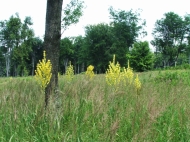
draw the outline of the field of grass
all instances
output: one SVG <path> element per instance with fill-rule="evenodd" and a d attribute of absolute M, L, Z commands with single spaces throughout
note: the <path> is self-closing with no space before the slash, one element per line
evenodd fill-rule
<path fill-rule="evenodd" d="M 74 79 L 70 82 L 66 81 L 65 76 L 60 76 L 59 81 L 59 96 L 56 100 L 60 104 L 55 106 L 55 97 L 52 96 L 49 106 L 45 111 L 44 106 L 44 96 L 39 85 L 33 77 L 13 78 L 0 78 L 0 141 L 5 142 L 78 142 L 126 142 L 130 141 L 135 142 L 139 141 L 172 142 L 185 142 L 190 141 L 190 70 L 179 70 L 177 71 L 156 71 L 139 73 L 139 78 L 142 84 L 142 87 L 138 96 L 134 85 L 126 84 L 120 84 L 116 90 L 111 86 L 107 85 L 105 81 L 105 75 L 96 75 L 93 80 L 89 80 L 83 75 L 75 75 Z"/>

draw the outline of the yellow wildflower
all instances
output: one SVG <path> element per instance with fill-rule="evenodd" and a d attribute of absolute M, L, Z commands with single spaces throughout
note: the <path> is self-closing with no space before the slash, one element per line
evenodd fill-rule
<path fill-rule="evenodd" d="M 87 71 L 85 72 L 86 76 L 90 78 L 91 80 L 94 76 L 94 70 L 93 72 L 94 66 L 90 65 L 87 67 Z"/>
<path fill-rule="evenodd" d="M 137 74 L 135 79 L 134 82 L 135 87 L 137 91 L 138 94 L 139 92 L 139 91 L 141 88 L 141 83 L 138 77 L 138 74 Z"/>
<path fill-rule="evenodd" d="M 67 67 L 65 75 L 66 75 L 66 79 L 69 81 L 71 81 L 74 77 L 74 72 L 73 65 L 71 65 L 71 62 L 69 62 L 69 66 Z"/>
<path fill-rule="evenodd" d="M 37 69 L 35 71 L 36 76 L 35 74 L 35 76 L 40 85 L 41 85 L 42 89 L 45 89 L 49 83 L 52 75 L 51 71 L 52 69 L 52 65 L 50 61 L 51 60 L 46 61 L 46 54 L 44 50 L 43 54 L 43 58 L 41 62 L 40 60 L 39 63 L 37 65 Z"/>
<path fill-rule="evenodd" d="M 126 77 L 126 78 L 131 85 L 133 78 L 134 74 L 132 69 L 129 64 L 129 59 L 128 61 L 128 66 L 126 70 L 124 67 L 123 73 L 124 77 Z M 123 79 L 125 80 L 125 78 Z"/>
<path fill-rule="evenodd" d="M 109 67 L 106 72 L 106 82 L 110 85 L 118 85 L 121 79 L 121 71 L 120 64 L 117 62 L 115 65 L 115 54 L 113 57 L 113 62 L 110 62 Z"/>

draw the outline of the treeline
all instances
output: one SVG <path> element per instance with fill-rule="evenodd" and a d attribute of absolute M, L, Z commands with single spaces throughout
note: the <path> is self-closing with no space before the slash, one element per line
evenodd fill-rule
<path fill-rule="evenodd" d="M 87 25 L 85 28 L 85 36 L 69 37 L 62 38 L 60 45 L 59 68 L 59 73 L 64 74 L 70 61 L 74 67 L 75 73 L 80 73 L 85 71 L 88 65 L 93 65 L 96 73 L 105 73 L 109 63 L 112 59 L 114 54 L 116 55 L 116 59 L 120 64 L 122 66 L 127 66 L 128 59 L 130 62 L 130 66 L 136 71 L 143 71 L 170 66 L 180 65 L 185 63 L 189 63 L 190 59 L 190 15 L 186 15 L 182 17 L 172 12 L 165 13 L 163 18 L 155 22 L 155 27 L 153 30 L 153 35 L 154 39 L 150 42 L 155 48 L 155 53 L 151 52 L 148 42 L 139 40 L 147 34 L 144 28 L 146 25 L 146 21 L 140 18 L 140 12 L 131 10 L 129 11 L 119 10 L 115 10 L 110 6 L 109 12 L 111 21 L 109 24 L 101 23 L 94 25 Z M 8 20 L 0 21 L 0 39 L 1 37 L 0 46 L 0 76 L 23 76 L 34 75 L 34 71 L 38 62 L 42 59 L 43 49 L 43 40 L 35 36 L 32 27 L 32 22 L 30 17 L 26 17 L 23 23 L 17 13 L 15 16 L 11 16 Z"/>

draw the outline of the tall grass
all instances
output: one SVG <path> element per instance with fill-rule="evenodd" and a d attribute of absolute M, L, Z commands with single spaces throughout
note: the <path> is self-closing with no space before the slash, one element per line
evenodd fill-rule
<path fill-rule="evenodd" d="M 185 71 L 181 74 L 182 71 L 178 71 L 179 76 L 172 78 L 173 74 L 168 79 L 168 74 L 162 73 L 156 72 L 149 72 L 138 74 L 142 84 L 142 88 L 138 96 L 134 86 L 127 84 L 120 84 L 119 88 L 115 91 L 112 87 L 106 84 L 105 79 L 105 75 L 96 75 L 93 80 L 90 80 L 83 75 L 75 75 L 74 79 L 70 82 L 66 81 L 65 76 L 60 76 L 59 81 L 59 96 L 58 101 L 60 102 L 58 108 L 55 104 L 54 96 L 51 97 L 49 106 L 45 111 L 44 106 L 44 97 L 43 93 L 33 77 L 19 78 L 0 78 L 0 141 L 3 142 L 27 141 L 32 142 L 36 141 L 53 142 L 63 141 L 67 142 L 78 141 L 76 142 L 82 141 L 87 142 L 91 141 L 96 142 L 105 142 L 116 141 L 120 142 L 127 141 L 158 141 L 156 142 L 170 141 L 174 142 L 187 141 L 190 139 L 190 109 L 189 105 L 190 99 L 189 93 L 190 89 L 188 81 L 189 71 Z"/>

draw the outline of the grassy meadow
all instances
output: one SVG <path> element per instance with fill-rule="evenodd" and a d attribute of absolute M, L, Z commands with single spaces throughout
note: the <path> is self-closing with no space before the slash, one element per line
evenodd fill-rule
<path fill-rule="evenodd" d="M 96 75 L 91 81 L 83 74 L 74 76 L 73 80 L 68 82 L 64 76 L 59 76 L 59 95 L 57 99 L 52 95 L 49 106 L 45 111 L 44 106 L 44 95 L 34 77 L 0 78 L 0 141 L 3 142 L 117 142 L 139 142 L 143 141 L 152 142 L 185 142 L 190 141 L 190 70 L 174 70 L 172 71 L 151 71 L 138 74 L 142 85 L 138 96 L 134 85 L 127 83 L 125 84 L 121 83 L 117 88 L 107 85 L 104 74 Z M 55 101 L 60 104 L 55 105 Z"/>

